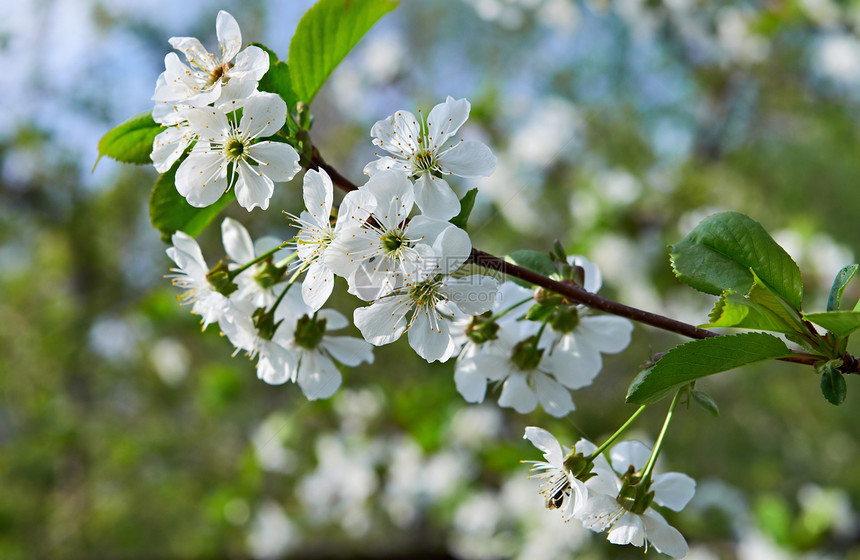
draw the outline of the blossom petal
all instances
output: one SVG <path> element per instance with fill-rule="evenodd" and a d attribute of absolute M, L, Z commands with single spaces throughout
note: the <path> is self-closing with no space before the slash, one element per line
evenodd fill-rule
<path fill-rule="evenodd" d="M 249 98 L 245 103 L 239 126 L 244 138 L 268 137 L 274 135 L 285 124 L 287 112 L 286 103 L 277 94 L 262 92 L 258 92 Z"/>
<path fill-rule="evenodd" d="M 326 265 L 338 275 L 344 277 L 349 277 L 362 262 L 380 254 L 379 237 L 367 229 L 356 227 L 346 227 L 341 230 L 325 251 L 323 258 Z"/>
<path fill-rule="evenodd" d="M 516 371 L 504 382 L 498 402 L 500 406 L 513 408 L 519 413 L 527 413 L 533 411 L 537 405 L 537 397 L 528 384 L 525 375 Z"/>
<path fill-rule="evenodd" d="M 486 393 L 487 381 L 486 377 L 479 373 L 473 362 L 458 362 L 455 370 L 454 377 L 455 383 L 457 390 L 466 401 L 472 403 L 478 403 L 483 402 Z"/>
<path fill-rule="evenodd" d="M 417 215 L 410 220 L 407 226 L 406 234 L 410 241 L 414 243 L 424 243 L 432 246 L 440 234 L 453 224 L 445 220 L 434 218 L 423 215 Z"/>
<path fill-rule="evenodd" d="M 456 100 L 449 95 L 445 102 L 436 105 L 430 112 L 427 119 L 428 131 L 427 146 L 435 151 L 445 143 L 447 139 L 454 135 L 468 118 L 471 106 L 468 100 L 464 98 Z"/>
<path fill-rule="evenodd" d="M 343 228 L 354 226 L 359 227 L 365 223 L 370 216 L 375 210 L 377 205 L 375 197 L 369 192 L 360 190 L 350 192 L 345 195 L 338 209 L 338 215 L 335 226 L 335 230 L 336 234 L 343 230 Z"/>
<path fill-rule="evenodd" d="M 446 322 L 440 318 L 435 309 L 423 310 L 419 308 L 415 310 L 413 318 L 409 326 L 408 340 L 410 345 L 419 356 L 430 362 L 439 361 L 444 362 L 452 356 L 455 350 L 454 343 Z"/>
<path fill-rule="evenodd" d="M 524 439 L 528 440 L 543 453 L 547 462 L 558 468 L 562 468 L 564 460 L 564 455 L 561 446 L 557 440 L 551 433 L 544 429 L 537 427 L 525 427 Z"/>
<path fill-rule="evenodd" d="M 291 180 L 301 169 L 299 162 L 299 156 L 293 147 L 281 142 L 263 141 L 248 146 L 248 156 L 259 163 L 258 170 L 275 182 L 284 182 Z"/>
<path fill-rule="evenodd" d="M 168 255 L 186 275 L 199 280 L 205 279 L 206 275 L 209 270 L 197 241 L 192 237 L 181 231 L 175 231 L 171 239 L 173 246 L 166 250 Z"/>
<path fill-rule="evenodd" d="M 546 412 L 552 416 L 560 418 L 575 410 L 575 406 L 568 390 L 550 377 L 539 372 L 532 372 L 532 377 L 535 392 L 538 400 Z"/>
<path fill-rule="evenodd" d="M 657 551 L 668 555 L 674 558 L 684 558 L 689 552 L 689 546 L 681 533 L 676 529 L 668 524 L 662 516 L 655 511 L 648 509 L 643 513 L 642 517 L 647 539 Z"/>
<path fill-rule="evenodd" d="M 435 267 L 435 273 L 440 274 L 452 274 L 467 260 L 471 253 L 472 247 L 470 239 L 467 233 L 463 230 L 455 226 L 451 225 L 442 232 L 435 242 L 433 248 L 434 252 L 438 255 L 439 261 Z"/>
<path fill-rule="evenodd" d="M 331 270 L 319 261 L 315 261 L 310 266 L 306 272 L 306 276 L 302 283 L 302 294 L 304 302 L 315 312 L 321 308 L 329 298 L 332 292 L 334 284 L 334 276 Z"/>
<path fill-rule="evenodd" d="M 222 232 L 222 241 L 225 251 L 232 261 L 241 265 L 250 262 L 256 257 L 253 242 L 247 230 L 242 224 L 235 220 L 228 217 L 223 220 L 221 228 Z"/>
<path fill-rule="evenodd" d="M 408 175 L 412 172 L 412 168 L 410 164 L 407 160 L 398 159 L 386 156 L 370 162 L 364 167 L 363 172 L 365 174 L 371 176 L 380 171 L 396 170 Z"/>
<path fill-rule="evenodd" d="M 303 352 L 298 370 L 297 381 L 305 396 L 310 400 L 324 399 L 333 395 L 341 385 L 342 377 L 339 371 L 331 359 L 316 352 Z"/>
<path fill-rule="evenodd" d="M 325 336 L 321 343 L 321 347 L 327 351 L 335 360 L 347 366 L 353 367 L 363 363 L 373 364 L 374 359 L 372 346 L 365 341 L 355 337 L 345 336 L 336 336 L 338 337 Z"/>
<path fill-rule="evenodd" d="M 228 133 L 230 132 L 231 127 L 224 111 L 209 107 L 204 108 L 195 108 L 187 111 L 187 118 L 189 127 L 192 133 L 197 135 L 201 138 L 217 144 L 222 144 L 226 142 Z M 199 148 L 195 145 L 195 150 Z"/>
<path fill-rule="evenodd" d="M 415 200 L 424 215 L 443 220 L 448 220 L 458 215 L 460 211 L 460 202 L 456 195 L 445 180 L 425 173 L 420 176 L 415 183 Z"/>
<path fill-rule="evenodd" d="M 340 312 L 334 309 L 321 309 L 317 314 L 318 319 L 326 319 L 326 332 L 342 329 L 349 325 L 347 318 Z"/>
<path fill-rule="evenodd" d="M 684 473 L 671 472 L 655 476 L 651 488 L 655 494 L 654 501 L 659 505 L 670 508 L 675 511 L 681 511 L 693 497 L 695 493 L 696 485 L 696 481 Z"/>
<path fill-rule="evenodd" d="M 169 42 L 173 48 L 183 53 L 188 61 L 200 67 L 209 74 L 216 68 L 216 58 L 213 54 L 209 53 L 197 38 L 191 37 L 170 37 Z"/>
<path fill-rule="evenodd" d="M 549 347 L 542 358 L 540 364 L 541 369 L 553 374 L 558 381 L 570 389 L 578 389 L 591 384 L 602 368 L 602 359 L 599 352 L 575 333 L 566 334 L 560 337 L 554 347 Z M 541 347 L 547 344 L 542 336 Z M 545 334 L 553 335 L 545 331 Z"/>
<path fill-rule="evenodd" d="M 485 144 L 474 141 L 462 141 L 457 144 L 450 146 L 448 150 L 439 154 L 438 159 L 443 172 L 447 172 L 465 178 L 475 178 L 491 176 L 497 166 L 497 159 Z"/>
<path fill-rule="evenodd" d="M 195 148 L 186 160 L 182 162 L 176 172 L 175 183 L 177 190 L 187 201 L 191 205 L 197 207 L 206 207 L 217 201 L 226 190 L 228 185 L 224 165 L 225 161 L 218 152 L 207 150 L 199 143 L 201 149 Z"/>
<path fill-rule="evenodd" d="M 591 344 L 601 352 L 606 353 L 618 353 L 625 349 L 630 343 L 632 337 L 633 325 L 631 321 L 621 317 L 606 315 L 592 316 L 582 318 L 576 332 L 587 337 Z"/>
<path fill-rule="evenodd" d="M 610 543 L 622 545 L 629 544 L 639 547 L 643 546 L 645 542 L 645 528 L 641 516 L 629 512 L 625 512 L 615 523 L 609 532 L 607 537 Z"/>
<path fill-rule="evenodd" d="M 637 440 L 627 440 L 616 445 L 611 449 L 610 457 L 613 467 L 617 472 L 622 473 L 626 472 L 629 466 L 633 466 L 635 471 L 641 470 L 645 466 L 649 459 L 651 454 L 651 449 L 641 442 Z"/>
<path fill-rule="evenodd" d="M 408 303 L 397 297 L 392 297 L 387 300 L 380 300 L 366 307 L 358 308 L 354 311 L 354 323 L 367 341 L 376 346 L 388 344 L 399 338 L 406 329 L 407 325 L 405 318 L 411 307 Z"/>
<path fill-rule="evenodd" d="M 253 85 L 249 93 L 256 89 L 257 84 L 269 69 L 270 62 L 268 54 L 257 46 L 252 45 L 247 47 L 236 56 L 235 65 L 227 71 L 227 75 L 230 79 L 227 86 L 236 81 L 240 81 L 249 84 Z"/>
<path fill-rule="evenodd" d="M 191 142 L 192 135 L 187 127 L 170 127 L 165 130 L 156 136 L 153 143 L 153 149 L 150 156 L 156 170 L 160 173 L 164 173 L 168 171 L 179 158 Z"/>
<path fill-rule="evenodd" d="M 252 167 L 244 160 L 239 160 L 238 165 L 239 170 L 238 173 L 239 177 L 234 187 L 235 192 L 238 203 L 244 208 L 249 211 L 256 207 L 266 210 L 274 191 L 274 185 L 271 179 L 258 172 L 256 168 Z"/>
<path fill-rule="evenodd" d="M 408 111 L 398 111 L 392 115 L 375 123 L 371 129 L 371 135 L 374 139 L 373 143 L 389 153 L 403 157 L 407 157 L 419 150 L 417 141 L 420 135 L 419 125 L 414 115 Z"/>
<path fill-rule="evenodd" d="M 599 291 L 602 285 L 602 276 L 598 266 L 583 256 L 579 255 L 573 255 L 568 257 L 568 263 L 572 266 L 578 266 L 584 269 L 584 289 L 589 292 L 595 293 Z"/>
<path fill-rule="evenodd" d="M 493 305 L 498 287 L 498 281 L 492 277 L 481 275 L 472 275 L 462 278 L 447 278 L 439 289 L 439 293 L 453 303 L 464 313 L 471 315 L 478 315 L 489 310 Z"/>
<path fill-rule="evenodd" d="M 330 226 L 330 219 L 333 197 L 333 186 L 330 178 L 324 170 L 320 169 L 319 171 L 313 170 L 309 170 L 305 173 L 303 183 L 303 197 L 307 210 L 319 226 L 326 227 Z"/>
<path fill-rule="evenodd" d="M 377 201 L 377 205 L 374 215 L 377 221 L 386 229 L 397 227 L 407 218 L 414 204 L 414 187 L 405 174 L 395 171 L 382 171 L 372 176 L 361 188 L 371 193 Z"/>
<path fill-rule="evenodd" d="M 242 44 L 241 32 L 237 22 L 232 15 L 222 9 L 218 14 L 216 20 L 216 33 L 223 62 L 231 61 L 237 55 L 241 48 Z"/>

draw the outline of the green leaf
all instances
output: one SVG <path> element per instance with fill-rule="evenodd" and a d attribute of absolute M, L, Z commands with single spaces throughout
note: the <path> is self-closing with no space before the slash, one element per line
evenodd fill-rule
<path fill-rule="evenodd" d="M 674 392 L 678 388 L 706 376 L 730 370 L 748 364 L 789 356 L 791 352 L 779 338 L 765 333 L 745 333 L 737 335 L 714 337 L 690 342 L 674 348 L 668 352 L 655 364 L 638 375 L 628 388 L 627 402 L 639 404 L 651 404 Z"/>
<path fill-rule="evenodd" d="M 795 333 L 794 329 L 784 321 L 762 306 L 739 294 L 727 289 L 716 303 L 709 317 L 710 322 L 703 327 L 728 327 L 743 328 L 788 333 Z"/>
<path fill-rule="evenodd" d="M 298 98 L 292 87 L 292 82 L 288 65 L 284 61 L 279 61 L 277 55 L 271 50 L 264 45 L 259 43 L 250 43 L 265 51 L 269 56 L 269 69 L 259 82 L 258 89 L 261 91 L 269 92 L 278 94 L 286 103 L 289 109 L 295 108 Z"/>
<path fill-rule="evenodd" d="M 718 406 L 712 398 L 705 392 L 698 390 L 692 390 L 691 395 L 695 403 L 710 413 L 715 417 L 719 417 L 720 414 Z"/>
<path fill-rule="evenodd" d="M 847 385 L 842 374 L 830 361 L 821 368 L 820 390 L 827 401 L 834 405 L 839 405 L 843 403 L 847 394 Z"/>
<path fill-rule="evenodd" d="M 504 260 L 546 276 L 550 276 L 557 273 L 556 268 L 551 258 L 547 253 L 533 250 L 517 250 L 506 256 Z"/>
<path fill-rule="evenodd" d="M 451 219 L 450 223 L 462 229 L 466 230 L 467 223 L 474 206 L 477 194 L 477 187 L 468 191 L 460 200 L 460 205 L 461 209 L 458 215 Z"/>
<path fill-rule="evenodd" d="M 292 76 L 292 86 L 299 100 L 309 104 L 334 69 L 359 41 L 370 28 L 383 16 L 397 7 L 398 2 L 386 0 L 320 0 L 302 17 L 290 44 L 288 60 Z"/>
<path fill-rule="evenodd" d="M 551 316 L 555 308 L 555 306 L 536 303 L 529 308 L 525 315 L 525 319 L 538 322 L 542 322 Z"/>
<path fill-rule="evenodd" d="M 777 295 L 786 301 L 796 310 L 800 310 L 802 297 L 802 279 L 798 267 L 787 253 L 773 239 L 758 222 L 740 213 L 728 212 L 710 216 L 704 220 L 680 242 L 670 246 L 670 257 L 673 269 L 677 277 L 695 289 L 718 296 L 727 289 L 739 293 L 747 293 L 753 285 L 754 273 Z"/>
<path fill-rule="evenodd" d="M 150 157 L 155 137 L 165 129 L 152 119 L 151 112 L 144 112 L 136 115 L 115 127 L 102 137 L 98 144 L 99 157 L 96 162 L 103 156 L 107 156 L 118 161 L 126 163 L 142 164 L 153 163 Z"/>
<path fill-rule="evenodd" d="M 834 334 L 838 336 L 845 336 L 855 331 L 860 328 L 860 311 L 832 311 L 830 312 L 824 312 L 803 314 L 804 319 L 822 327 Z"/>
<path fill-rule="evenodd" d="M 828 299 L 826 311 L 838 311 L 840 306 L 843 293 L 847 285 L 855 275 L 860 265 L 856 264 L 852 264 L 841 269 L 834 280 Z"/>
<path fill-rule="evenodd" d="M 170 170 L 159 177 L 152 191 L 149 202 L 150 218 L 153 226 L 161 232 L 163 241 L 170 242 L 170 238 L 175 231 L 182 231 L 193 237 L 199 235 L 206 227 L 229 203 L 235 199 L 235 195 L 232 189 L 228 191 L 214 204 L 204 208 L 196 208 L 190 205 L 177 191 L 174 183 L 176 170 L 179 165 L 178 161 Z"/>

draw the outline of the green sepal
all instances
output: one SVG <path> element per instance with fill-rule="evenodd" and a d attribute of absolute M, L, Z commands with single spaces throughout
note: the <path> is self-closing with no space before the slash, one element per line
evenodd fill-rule
<path fill-rule="evenodd" d="M 232 188 L 224 193 L 217 202 L 207 207 L 199 208 L 191 206 L 177 191 L 175 185 L 175 174 L 180 162 L 176 162 L 170 170 L 160 176 L 156 182 L 150 196 L 149 205 L 150 217 L 152 225 L 161 232 L 162 241 L 170 244 L 170 239 L 174 232 L 181 231 L 193 237 L 199 235 L 220 212 L 236 198 Z"/>
<path fill-rule="evenodd" d="M 352 49 L 372 26 L 383 16 L 397 7 L 398 2 L 386 0 L 320 0 L 303 15 L 290 43 L 288 60 L 292 81 L 292 87 L 300 101 L 310 104 L 321 87 L 338 64 Z"/>
<path fill-rule="evenodd" d="M 841 269 L 835 278 L 829 295 L 826 310 L 829 311 L 838 311 L 841 304 L 841 300 L 845 289 L 848 284 L 855 275 L 860 267 L 858 264 L 852 264 Z"/>
<path fill-rule="evenodd" d="M 150 112 L 144 112 L 136 115 L 116 126 L 102 137 L 98 144 L 99 155 L 93 167 L 94 170 L 101 157 L 106 156 L 123 163 L 148 164 L 152 163 L 150 156 L 152 152 L 154 139 L 165 128 L 154 121 Z"/>
<path fill-rule="evenodd" d="M 758 222 L 740 213 L 728 212 L 710 216 L 704 220 L 680 242 L 670 246 L 670 258 L 675 275 L 681 280 L 696 289 L 714 295 L 720 295 L 728 289 L 738 293 L 748 293 L 754 282 L 754 273 L 777 295 L 786 301 L 796 310 L 800 310 L 803 290 L 801 274 L 796 264 L 786 252 L 773 239 Z"/>
<path fill-rule="evenodd" d="M 525 319 L 537 322 L 542 322 L 550 317 L 555 309 L 555 305 L 547 305 L 536 303 L 529 308 L 525 315 Z"/>
<path fill-rule="evenodd" d="M 847 394 L 847 386 L 843 374 L 837 369 L 832 361 L 824 364 L 818 368 L 821 375 L 820 385 L 821 391 L 826 400 L 834 405 L 839 405 L 843 403 Z"/>
<path fill-rule="evenodd" d="M 750 364 L 788 356 L 792 353 L 779 338 L 765 333 L 743 333 L 737 335 L 713 337 L 694 341 L 676 347 L 669 351 L 656 363 L 638 374 L 629 387 L 626 402 L 638 404 L 651 404 L 669 395 L 679 388 L 700 378 Z"/>
<path fill-rule="evenodd" d="M 450 220 L 450 223 L 462 229 L 466 230 L 469 217 L 474 207 L 478 189 L 475 188 L 468 191 L 460 200 L 460 210 L 459 214 Z"/>
<path fill-rule="evenodd" d="M 831 312 L 808 313 L 803 314 L 804 319 L 822 327 L 835 335 L 842 337 L 850 334 L 860 328 L 860 311 L 829 311 Z"/>
<path fill-rule="evenodd" d="M 719 417 L 720 415 L 719 407 L 711 397 L 706 393 L 700 390 L 693 389 L 690 393 L 692 401 L 715 417 Z"/>

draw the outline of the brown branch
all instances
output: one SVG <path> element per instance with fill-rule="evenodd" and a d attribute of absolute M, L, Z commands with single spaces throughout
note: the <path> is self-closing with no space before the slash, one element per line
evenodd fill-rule
<path fill-rule="evenodd" d="M 486 252 L 473 248 L 470 256 L 467 261 L 550 290 L 568 299 L 592 308 L 694 339 L 703 339 L 722 335 L 715 332 L 660 315 L 622 304 L 587 291 L 577 286 L 560 282 L 525 268 L 518 266 Z M 346 192 L 357 190 L 358 186 L 342 175 L 335 169 L 325 162 L 318 150 L 313 146 L 311 164 L 314 169 L 323 169 L 328 173 L 334 184 Z M 796 355 L 779 359 L 783 361 L 811 365 L 820 360 L 817 356 L 803 352 L 793 351 Z"/>

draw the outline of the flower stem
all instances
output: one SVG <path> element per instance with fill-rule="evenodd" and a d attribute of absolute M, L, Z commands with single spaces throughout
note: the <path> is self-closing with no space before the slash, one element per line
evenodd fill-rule
<path fill-rule="evenodd" d="M 236 269 L 229 271 L 230 280 L 234 279 L 240 274 L 252 266 L 263 261 L 277 252 L 284 249 L 285 243 L 263 253 L 247 263 Z M 291 261 L 298 256 L 296 252 L 286 258 L 286 263 Z"/>
<path fill-rule="evenodd" d="M 592 461 L 601 454 L 620 437 L 641 414 L 645 410 L 648 405 L 641 405 L 625 423 L 593 453 L 587 458 Z"/>
<path fill-rule="evenodd" d="M 516 308 L 528 302 L 533 300 L 533 296 L 529 296 L 529 297 L 522 300 L 514 304 L 500 312 L 491 318 L 493 321 L 497 320 Z"/>
<path fill-rule="evenodd" d="M 303 272 L 309 267 L 309 263 L 303 263 L 290 278 L 287 283 L 282 292 L 277 299 L 273 304 L 269 312 L 273 313 L 277 308 L 285 296 L 287 292 L 290 288 L 296 281 L 302 272 Z"/>
<path fill-rule="evenodd" d="M 680 399 L 680 396 L 685 387 L 681 387 L 676 393 L 673 399 L 657 441 L 652 451 L 651 455 L 642 475 L 641 481 L 650 482 L 651 476 L 661 449 L 675 410 Z"/>

